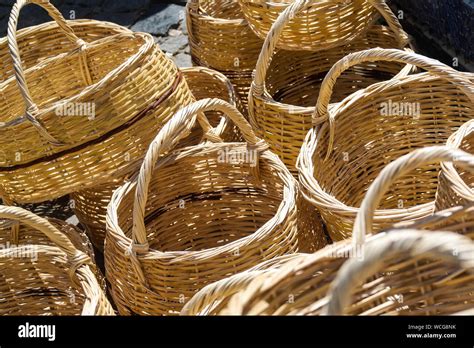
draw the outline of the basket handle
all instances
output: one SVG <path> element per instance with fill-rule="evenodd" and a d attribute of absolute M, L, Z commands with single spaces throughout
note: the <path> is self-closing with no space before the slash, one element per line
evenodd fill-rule
<path fill-rule="evenodd" d="M 47 220 L 20 207 L 8 206 L 0 205 L 0 218 L 11 220 L 21 223 L 23 223 L 41 232 L 49 238 L 54 243 L 66 254 L 71 265 L 69 269 L 69 274 L 72 280 L 77 284 L 78 282 L 75 276 L 76 271 L 82 266 L 88 264 L 93 265 L 92 261 L 88 255 L 77 249 L 69 239 L 60 231 Z"/>
<path fill-rule="evenodd" d="M 342 315 L 344 311 L 350 304 L 354 289 L 363 284 L 366 279 L 379 272 L 384 270 L 389 260 L 402 254 L 415 258 L 424 255 L 440 259 L 444 262 L 474 273 L 474 243 L 467 237 L 456 233 L 439 231 L 433 232 L 419 230 L 408 229 L 402 230 L 390 231 L 385 235 L 368 243 L 364 249 L 363 258 L 351 258 L 344 263 L 331 285 L 329 292 L 329 300 L 323 311 L 324 315 Z"/>
<path fill-rule="evenodd" d="M 64 144 L 52 136 L 36 118 L 39 109 L 32 99 L 30 92 L 28 88 L 20 55 L 17 39 L 17 26 L 20 10 L 28 4 L 35 4 L 45 9 L 57 24 L 62 32 L 70 41 L 76 45 L 81 53 L 81 63 L 86 68 L 82 70 L 84 78 L 90 85 L 92 81 L 84 52 L 87 45 L 85 41 L 77 37 L 60 12 L 47 0 L 17 0 L 12 8 L 8 24 L 8 45 L 13 63 L 15 76 L 26 107 L 25 114 L 26 119 L 31 122 L 33 126 L 37 129 L 40 134 L 52 144 L 58 146 Z"/>
<path fill-rule="evenodd" d="M 296 0 L 284 10 L 273 24 L 266 37 L 255 68 L 255 76 L 251 86 L 250 97 L 254 94 L 258 96 L 262 96 L 266 77 L 269 66 L 280 37 L 286 25 L 298 14 L 314 4 L 314 0 Z M 397 18 L 393 13 L 384 0 L 370 0 L 371 3 L 382 15 L 402 46 L 400 47 L 405 47 L 409 42 L 408 36 L 402 27 Z"/>
<path fill-rule="evenodd" d="M 258 138 L 248 122 L 236 108 L 236 107 L 220 99 L 203 99 L 187 106 L 176 113 L 171 120 L 167 122 L 150 145 L 143 161 L 137 180 L 137 185 L 133 209 L 133 233 L 132 250 L 144 252 L 148 251 L 148 244 L 144 222 L 145 214 L 145 210 L 148 194 L 148 189 L 156 162 L 162 154 L 172 149 L 191 129 L 197 116 L 205 119 L 204 112 L 211 111 L 219 111 L 229 117 L 239 129 L 245 140 L 256 151 L 260 153 L 268 149 L 266 142 Z M 212 129 L 209 124 L 206 118 L 207 125 Z M 255 168 L 258 169 L 258 162 Z"/>
<path fill-rule="evenodd" d="M 468 153 L 458 149 L 453 149 L 446 146 L 433 146 L 419 149 L 405 155 L 388 164 L 380 173 L 370 186 L 363 200 L 355 220 L 353 230 L 353 243 L 358 247 L 364 246 L 365 236 L 372 233 L 372 225 L 374 218 L 374 213 L 386 191 L 394 183 L 397 178 L 406 174 L 417 168 L 430 164 L 441 162 L 452 162 L 470 171 L 474 171 L 474 156 Z"/>

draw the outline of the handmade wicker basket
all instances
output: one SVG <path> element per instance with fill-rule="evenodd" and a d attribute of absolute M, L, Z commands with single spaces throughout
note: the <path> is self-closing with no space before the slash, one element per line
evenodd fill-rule
<path fill-rule="evenodd" d="M 125 32 L 96 40 L 90 43 L 78 38 L 58 11 L 48 1 L 36 0 L 18 0 L 11 12 L 8 34 L 8 43 L 13 62 L 15 76 L 9 76 L 0 85 L 3 103 L 0 107 L 4 116 L 0 123 L 0 183 L 11 200 L 21 203 L 38 202 L 59 197 L 68 193 L 105 181 L 134 165 L 128 158 L 139 158 L 159 126 L 181 107 L 193 100 L 185 82 L 180 76 L 176 67 L 159 49 L 149 34 Z M 29 69 L 24 70 L 19 52 L 15 30 L 20 9 L 27 3 L 33 3 L 45 8 L 57 23 L 62 33 L 76 48 L 69 52 L 57 55 L 55 51 L 49 51 L 49 57 Z"/>
<path fill-rule="evenodd" d="M 371 234 L 375 211 L 388 186 L 396 180 L 397 175 L 404 175 L 414 168 L 441 161 L 453 161 L 474 171 L 474 157 L 464 152 L 443 147 L 429 147 L 412 152 L 387 166 L 372 184 L 358 213 L 352 241 L 346 240 L 337 242 L 313 254 L 296 254 L 278 258 L 241 273 L 209 285 L 196 294 L 184 307 L 182 313 L 187 315 L 244 314 L 290 315 L 321 314 L 326 304 L 330 286 L 348 257 L 366 261 L 367 252 L 384 249 L 388 254 L 378 254 L 380 259 L 374 258 L 378 266 L 382 265 L 381 259 L 385 261 L 384 276 L 377 281 L 369 281 L 358 288 L 360 314 L 451 314 L 473 306 L 474 300 L 472 278 L 444 264 L 425 262 L 422 257 L 427 255 L 421 252 L 444 246 L 445 251 L 457 244 L 457 252 L 464 253 L 466 245 L 470 245 L 468 240 L 454 236 L 446 236 L 444 232 L 433 235 L 433 231 L 446 230 L 466 235 L 465 226 L 457 222 L 460 215 L 474 214 L 474 207 L 455 207 L 418 221 L 400 223 L 386 231 L 375 235 Z M 416 257 L 411 257 L 403 245 L 411 247 Z M 354 273 L 351 277 L 359 279 L 360 273 Z M 421 233 L 421 229 L 425 230 L 426 236 Z M 393 254 L 399 251 L 398 258 Z M 359 281 L 366 281 L 364 276 Z"/>
<path fill-rule="evenodd" d="M 187 24 L 191 53 L 194 64 L 201 66 L 206 66 L 223 72 L 234 84 L 243 103 L 247 106 L 247 98 L 252 80 L 252 72 L 255 67 L 263 42 L 252 31 L 244 18 L 237 0 L 190 0 L 187 5 Z"/>
<path fill-rule="evenodd" d="M 120 178 L 108 183 L 73 193 L 70 196 L 74 207 L 74 211 L 80 222 L 85 228 L 91 240 L 95 247 L 102 251 L 104 245 L 106 225 L 106 217 L 107 207 L 114 191 L 126 181 L 126 178 Z M 240 110 L 243 108 L 239 98 L 229 80 L 222 74 L 214 70 L 203 67 L 195 67 L 191 68 L 183 68 L 181 71 L 192 93 L 196 100 L 215 97 L 225 100 Z M 207 111 L 206 116 L 213 127 L 216 127 L 216 134 L 226 141 L 239 141 L 241 137 L 240 133 L 236 127 L 229 121 L 224 116 L 221 112 L 213 111 Z M 201 139 L 196 139 L 203 136 L 202 131 L 194 131 L 193 135 L 184 140 L 187 145 L 199 143 Z"/>
<path fill-rule="evenodd" d="M 392 161 L 413 149 L 434 145 L 444 145 L 451 134 L 463 124 L 474 117 L 474 74 L 458 72 L 435 60 L 417 54 L 391 49 L 372 49 L 348 55 L 331 69 L 324 81 L 314 116 L 316 123 L 329 117 L 329 122 L 310 130 L 301 149 L 298 165 L 300 182 L 305 196 L 320 212 L 326 224 L 331 238 L 336 241 L 350 236 L 354 219 L 367 189 L 382 168 Z M 412 175 L 400 178 L 387 194 L 375 216 L 376 230 L 390 225 L 398 221 L 421 218 L 433 212 L 438 181 L 439 165 L 435 164 L 416 170 Z M 338 76 L 347 68 L 361 62 L 384 61 L 396 61 L 413 64 L 430 72 L 400 77 L 372 85 L 351 95 L 339 103 L 329 105 L 332 90 Z"/>
<path fill-rule="evenodd" d="M 306 50 L 321 51 L 348 44 L 368 30 L 370 26 L 377 18 L 377 12 L 373 5 L 385 4 L 384 0 L 331 0 L 327 1 L 301 0 L 292 1 L 288 0 L 278 1 L 265 0 L 261 1 L 247 0 L 239 0 L 242 11 L 251 28 L 263 40 L 271 30 L 272 25 L 277 21 L 281 13 L 286 11 L 291 14 L 291 20 L 282 32 L 277 48 L 292 50 Z"/>
<path fill-rule="evenodd" d="M 288 23 L 292 15 L 290 8 L 283 12 L 267 37 L 256 67 L 256 72 L 249 96 L 249 118 L 253 127 L 257 130 L 257 135 L 268 142 L 273 152 L 277 153 L 290 170 L 296 175 L 295 164 L 302 144 L 312 124 L 311 116 L 315 111 L 314 107 L 323 79 L 332 66 L 349 53 L 375 47 L 390 48 L 407 48 L 409 38 L 388 6 L 384 5 L 378 8 L 390 26 L 374 25 L 362 36 L 355 39 L 350 44 L 318 52 L 280 50 L 274 53 L 282 32 Z M 404 67 L 397 62 L 386 62 L 380 61 L 367 63 L 351 68 L 341 76 L 334 94 L 333 100 L 338 101 L 359 90 L 380 81 L 386 81 L 398 74 L 409 74 L 411 66 Z"/>
<path fill-rule="evenodd" d="M 115 315 L 112 307 L 106 297 L 96 277 L 95 268 L 90 256 L 79 248 L 69 239 L 70 233 L 63 229 L 63 225 L 46 220 L 21 208 L 0 206 L 0 218 L 17 221 L 22 227 L 21 235 L 29 238 L 22 238 L 16 246 L 12 244 L 0 250 L 0 298 L 0 315 Z M 47 244 L 41 244 L 38 237 L 40 233 L 51 240 Z"/>
<path fill-rule="evenodd" d="M 297 183 L 277 156 L 268 151 L 265 143 L 255 136 L 251 127 L 238 111 L 232 105 L 217 99 L 205 99 L 197 102 L 181 110 L 160 132 L 148 151 L 138 177 L 115 191 L 107 212 L 107 233 L 105 245 L 105 259 L 107 279 L 111 282 L 111 292 L 120 314 L 177 314 L 187 300 L 205 285 L 254 266 L 262 261 L 297 250 L 296 205 Z M 196 114 L 210 110 L 224 111 L 239 127 L 247 143 L 220 143 L 208 142 L 174 151 L 156 162 L 161 154 L 172 149 L 191 127 Z"/>

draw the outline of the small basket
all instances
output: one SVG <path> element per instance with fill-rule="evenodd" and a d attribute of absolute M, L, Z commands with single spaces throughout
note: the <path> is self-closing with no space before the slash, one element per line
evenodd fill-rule
<path fill-rule="evenodd" d="M 255 136 L 251 127 L 234 106 L 217 99 L 204 99 L 181 110 L 161 131 L 150 147 L 138 177 L 115 191 L 107 212 L 107 232 L 105 246 L 105 261 L 107 278 L 111 283 L 111 292 L 120 314 L 138 314 L 147 315 L 178 314 L 185 302 L 205 285 L 250 268 L 262 261 L 298 250 L 298 240 L 296 218 L 297 183 L 277 156 L 268 151 L 265 143 Z M 240 129 L 247 143 L 222 143 L 208 142 L 174 151 L 157 161 L 161 154 L 171 150 L 192 126 L 197 114 L 210 110 L 224 112 Z"/>
<path fill-rule="evenodd" d="M 444 145 L 450 135 L 466 122 L 474 117 L 474 73 L 461 73 L 435 60 L 417 54 L 391 49 L 372 49 L 348 55 L 334 66 L 324 80 L 314 117 L 316 124 L 330 117 L 328 122 L 310 130 L 301 149 L 298 161 L 299 179 L 306 198 L 318 209 L 326 223 L 331 238 L 335 241 L 349 237 L 358 208 L 371 182 L 387 164 L 413 149 L 435 145 Z M 421 218 L 433 212 L 438 182 L 439 164 L 417 169 L 412 175 L 399 179 L 385 198 L 375 217 L 376 230 L 399 221 Z M 372 85 L 351 95 L 339 103 L 329 105 L 332 90 L 338 76 L 346 69 L 361 63 L 375 61 L 396 61 L 415 65 L 430 72 L 399 77 Z"/>
<path fill-rule="evenodd" d="M 74 211 L 79 221 L 85 228 L 94 246 L 101 251 L 103 251 L 106 229 L 106 215 L 107 207 L 114 191 L 126 181 L 124 177 L 98 186 L 73 193 L 70 196 Z M 229 80 L 222 74 L 214 70 L 203 67 L 194 67 L 190 68 L 182 68 L 181 71 L 192 93 L 196 100 L 215 97 L 225 100 L 241 111 L 243 107 L 239 98 Z M 211 125 L 216 127 L 216 134 L 226 141 L 240 141 L 241 135 L 237 128 L 232 125 L 220 112 L 210 111 L 205 113 Z M 191 140 L 189 137 L 185 139 L 186 143 L 197 144 L 202 139 L 195 139 L 199 136 L 202 137 L 202 132 L 195 131 Z"/>
<path fill-rule="evenodd" d="M 263 42 L 252 31 L 244 18 L 237 0 L 190 0 L 187 5 L 187 23 L 191 53 L 194 64 L 201 66 L 206 66 L 224 73 L 236 87 L 237 91 L 245 106 L 247 105 L 247 98 L 252 78 L 252 72 L 255 67 Z"/>
<path fill-rule="evenodd" d="M 0 86 L 3 103 L 0 107 L 4 114 L 0 124 L 0 183 L 9 199 L 18 203 L 33 203 L 53 199 L 78 190 L 105 182 L 134 165 L 128 158 L 139 158 L 160 125 L 172 116 L 179 108 L 192 102 L 192 97 L 184 80 L 180 78 L 177 67 L 156 46 L 150 34 L 123 32 L 88 43 L 78 37 L 56 8 L 47 1 L 39 0 L 18 0 L 11 12 L 8 34 L 8 44 L 13 62 L 15 76 L 9 76 Z M 16 27 L 20 9 L 27 3 L 34 3 L 46 9 L 61 29 L 62 34 L 77 48 L 69 52 L 58 54 L 51 50 L 46 58 L 36 65 L 24 71 L 17 42 Z"/>
<path fill-rule="evenodd" d="M 257 130 L 257 135 L 268 142 L 272 151 L 279 155 L 282 160 L 296 176 L 297 172 L 295 166 L 300 149 L 307 133 L 312 127 L 312 114 L 316 113 L 314 106 L 324 77 L 335 63 L 350 53 L 374 47 L 408 49 L 408 38 L 390 8 L 384 4 L 378 8 L 390 26 L 374 25 L 362 36 L 355 39 L 349 44 L 319 52 L 274 50 L 292 14 L 289 9 L 283 12 L 267 37 L 257 64 L 255 76 L 249 96 L 249 119 L 252 125 Z M 357 91 L 380 81 L 386 81 L 398 74 L 408 74 L 412 68 L 396 62 L 370 62 L 350 69 L 341 76 L 334 92 L 333 100 L 338 101 Z"/>
<path fill-rule="evenodd" d="M 18 223 L 21 227 L 21 239 L 19 244 L 0 249 L 0 298 L 4 299 L 0 303 L 0 315 L 114 315 L 114 311 L 96 277 L 96 268 L 89 255 L 76 246 L 75 242 L 69 239 L 70 231 L 63 229 L 64 225 L 56 221 L 50 222 L 21 208 L 15 207 L 0 206 L 0 218 L 12 220 Z M 47 238 L 50 240 L 45 244 L 41 243 Z M 45 237 L 38 237 L 41 233 Z"/>
<path fill-rule="evenodd" d="M 354 259 L 347 263 L 365 261 L 368 254 L 381 266 L 383 258 L 386 263 L 384 269 L 390 272 L 384 274 L 388 282 L 370 281 L 358 287 L 357 292 L 360 299 L 360 314 L 452 314 L 473 306 L 474 300 L 472 282 L 472 277 L 439 263 L 427 263 L 422 260 L 425 251 L 440 249 L 451 252 L 451 260 L 456 258 L 453 247 L 457 245 L 459 260 L 464 260 L 465 245 L 471 245 L 469 239 L 458 234 L 466 234 L 465 227 L 455 222 L 460 214 L 474 214 L 473 207 L 461 207 L 437 213 L 422 220 L 400 223 L 384 232 L 374 235 L 372 231 L 375 211 L 387 188 L 396 181 L 396 177 L 404 175 L 415 168 L 440 161 L 452 161 L 474 171 L 474 157 L 464 152 L 443 147 L 430 147 L 414 151 L 388 165 L 374 181 L 361 206 L 354 227 L 353 240 L 339 241 L 313 254 L 298 254 L 281 257 L 259 265 L 249 270 L 209 285 L 194 296 L 183 309 L 182 315 L 219 315 L 223 314 L 242 315 L 319 315 L 325 311 L 331 284 L 348 258 Z M 420 253 L 420 257 L 412 257 L 402 245 L 410 245 L 414 254 Z M 446 232 L 437 232 L 440 226 L 459 235 L 446 236 Z M 382 248 L 387 254 L 378 252 L 378 258 L 369 253 Z M 354 273 L 352 277 L 364 282 L 365 277 L 359 278 L 360 273 Z M 394 256 L 399 249 L 398 257 L 385 259 L 384 255 Z M 470 260 L 474 258 L 471 253 Z"/>

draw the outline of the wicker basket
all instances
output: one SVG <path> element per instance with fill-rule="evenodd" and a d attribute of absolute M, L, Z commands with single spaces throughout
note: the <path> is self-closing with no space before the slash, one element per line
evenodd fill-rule
<path fill-rule="evenodd" d="M 26 70 L 22 67 L 15 30 L 20 9 L 26 4 L 26 0 L 18 0 L 12 11 L 9 24 L 8 41 L 15 69 L 15 77 L 11 76 L 1 84 L 4 116 L 0 125 L 1 152 L 0 182 L 9 198 L 19 203 L 33 203 L 56 198 L 79 189 L 99 184 L 133 165 L 127 158 L 138 159 L 146 147 L 148 138 L 156 133 L 156 129 L 182 106 L 190 103 L 192 98 L 184 80 L 180 78 L 177 68 L 156 46 L 152 37 L 147 34 L 125 32 L 86 43 L 77 37 L 59 12 L 48 1 L 36 0 L 29 1 L 45 8 L 58 24 L 62 32 L 77 48 L 70 52 L 57 55 L 53 50 L 49 52 L 49 58 Z"/>
<path fill-rule="evenodd" d="M 282 13 L 280 19 L 273 27 L 266 40 L 256 67 L 256 72 L 249 96 L 249 118 L 253 127 L 257 130 L 257 135 L 268 142 L 273 152 L 277 153 L 292 172 L 296 174 L 295 164 L 302 144 L 312 124 L 311 116 L 315 111 L 314 107 L 323 79 L 332 66 L 349 53 L 375 47 L 404 49 L 408 43 L 407 36 L 389 7 L 385 5 L 379 8 L 390 27 L 375 24 L 363 36 L 356 39 L 347 45 L 320 52 L 296 51 L 288 51 L 280 50 L 274 54 L 275 48 L 283 30 L 293 14 L 288 10 Z M 338 101 L 359 90 L 380 81 L 385 81 L 400 73 L 407 74 L 412 67 L 393 62 L 371 62 L 350 69 L 341 77 L 335 90 L 333 100 Z"/>
<path fill-rule="evenodd" d="M 315 315 L 321 314 L 326 303 L 330 285 L 338 274 L 339 270 L 348 257 L 365 260 L 365 252 L 394 242 L 394 250 L 405 242 L 413 246 L 418 238 L 420 243 L 434 241 L 439 247 L 453 239 L 461 242 L 459 252 L 468 241 L 454 237 L 445 238 L 443 233 L 436 236 L 431 235 L 440 228 L 460 234 L 465 234 L 465 227 L 456 222 L 460 215 L 473 214 L 474 208 L 461 207 L 453 208 L 415 222 L 397 224 L 387 232 L 372 235 L 373 215 L 388 186 L 395 181 L 397 175 L 403 175 L 414 168 L 439 161 L 453 161 L 474 170 L 474 157 L 464 152 L 443 147 L 430 147 L 408 154 L 387 166 L 373 183 L 359 211 L 354 231 L 354 239 L 337 242 L 313 254 L 296 254 L 264 263 L 250 270 L 209 285 L 193 297 L 183 309 L 182 314 L 198 314 L 202 315 L 225 314 Z M 378 286 L 384 281 L 369 281 L 358 289 L 358 294 L 366 300 L 360 300 L 361 314 L 439 314 L 454 313 L 463 309 L 472 307 L 472 276 L 466 278 L 464 274 L 449 272 L 449 268 L 436 267 L 440 263 L 427 263 L 407 255 L 386 259 L 386 269 L 393 273 L 384 274 L 392 287 Z M 415 229 L 429 230 L 426 237 L 420 232 L 411 232 Z M 448 276 L 440 280 L 440 275 L 448 271 Z M 405 301 L 401 303 L 393 299 L 399 299 L 405 297 Z M 415 282 L 403 282 L 418 277 Z M 410 285 L 403 288 L 401 284 Z M 413 294 L 408 293 L 413 289 Z"/>
<path fill-rule="evenodd" d="M 72 241 L 68 238 L 69 232 L 64 233 L 62 226 L 39 217 L 21 208 L 0 206 L 0 217 L 6 219 L 17 221 L 26 231 L 26 235 L 33 236 L 32 240 L 23 238 L 18 245 L 10 245 L 0 250 L 0 267 L 1 271 L 0 294 L 2 300 L 0 304 L 0 315 L 115 315 L 112 307 L 108 301 L 94 273 L 95 267 L 89 255 L 78 249 Z M 48 244 L 37 244 L 39 232 L 51 240 Z"/>
<path fill-rule="evenodd" d="M 70 196 L 74 207 L 74 211 L 81 224 L 84 226 L 91 240 L 95 247 L 102 251 L 105 237 L 106 215 L 107 207 L 114 191 L 126 181 L 125 177 L 98 186 L 73 193 Z M 222 74 L 214 70 L 203 67 L 194 67 L 192 68 L 183 68 L 181 70 L 192 93 L 197 100 L 213 97 L 217 97 L 228 102 L 240 110 L 243 108 L 239 98 L 229 80 Z M 221 112 L 210 111 L 205 114 L 212 126 L 216 127 L 216 134 L 226 141 L 239 141 L 241 137 L 240 133 L 236 127 L 223 116 Z M 185 141 L 188 144 L 196 144 L 201 140 L 196 137 L 202 136 L 202 132 L 195 131 L 191 140 L 189 136 Z"/>
<path fill-rule="evenodd" d="M 243 17 L 237 0 L 190 0 L 187 6 L 187 23 L 191 53 L 195 65 L 206 66 L 223 72 L 234 84 L 243 103 L 247 106 L 247 98 L 252 78 L 252 72 L 255 67 L 263 42 L 252 31 Z"/>
<path fill-rule="evenodd" d="M 435 60 L 419 55 L 398 50 L 372 49 L 348 55 L 333 67 L 323 83 L 315 114 L 315 119 L 326 120 L 329 114 L 329 122 L 310 130 L 302 147 L 298 163 L 299 177 L 305 196 L 320 212 L 334 242 L 350 236 L 354 219 L 367 189 L 380 170 L 393 160 L 414 149 L 434 145 L 444 145 L 451 134 L 460 126 L 474 117 L 474 74 L 461 73 Z M 412 175 L 400 178 L 388 193 L 376 214 L 376 230 L 402 220 L 421 218 L 433 212 L 438 180 L 439 164 L 417 169 Z M 413 64 L 430 72 L 395 78 L 388 81 L 375 84 L 348 97 L 339 103 L 329 105 L 332 90 L 338 76 L 347 68 L 361 62 L 381 61 L 396 61 Z M 404 112 L 394 112 L 396 106 Z"/>
<path fill-rule="evenodd" d="M 205 285 L 254 266 L 262 261 L 298 250 L 298 240 L 296 222 L 296 182 L 277 156 L 268 151 L 265 143 L 255 136 L 249 124 L 232 105 L 217 99 L 205 99 L 183 109 L 162 129 L 150 148 L 137 179 L 124 185 L 115 191 L 107 212 L 107 233 L 105 245 L 106 277 L 111 283 L 111 293 L 121 314 L 178 314 L 187 300 Z M 155 164 L 160 154 L 171 149 L 192 125 L 184 123 L 195 118 L 196 113 L 209 110 L 218 110 L 227 114 L 239 127 L 247 143 L 206 143 L 173 151 Z"/>

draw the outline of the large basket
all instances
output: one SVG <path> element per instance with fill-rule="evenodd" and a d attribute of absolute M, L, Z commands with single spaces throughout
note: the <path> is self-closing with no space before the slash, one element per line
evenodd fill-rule
<path fill-rule="evenodd" d="M 187 5 L 187 23 L 191 53 L 193 61 L 196 65 L 209 67 L 221 71 L 231 80 L 245 105 L 247 105 L 247 97 L 252 79 L 252 72 L 255 67 L 263 42 L 252 31 L 244 18 L 237 0 L 190 0 Z"/>
<path fill-rule="evenodd" d="M 463 124 L 474 117 L 474 74 L 461 73 L 435 60 L 417 54 L 391 49 L 372 49 L 349 55 L 335 65 L 324 80 L 315 114 L 315 120 L 325 120 L 329 115 L 329 122 L 310 130 L 301 149 L 298 165 L 300 182 L 306 198 L 319 210 L 327 226 L 331 238 L 336 241 L 350 236 L 354 219 L 367 189 L 372 181 L 387 164 L 413 149 L 435 145 L 444 145 L 451 134 Z M 409 176 L 400 178 L 387 194 L 375 216 L 376 230 L 402 220 L 421 218 L 433 212 L 438 180 L 439 164 L 420 168 Z M 400 77 L 372 85 L 351 95 L 339 103 L 329 105 L 332 91 L 338 77 L 346 68 L 373 61 L 396 61 L 416 65 L 430 72 Z M 394 112 L 396 106 L 403 111 Z"/>
<path fill-rule="evenodd" d="M 268 142 L 273 152 L 277 153 L 292 172 L 296 174 L 295 164 L 302 144 L 312 125 L 312 115 L 315 111 L 314 107 L 323 79 L 332 66 L 349 53 L 375 47 L 404 49 L 408 44 L 408 39 L 400 24 L 388 6 L 382 4 L 378 8 L 390 26 L 374 25 L 364 35 L 353 40 L 350 44 L 320 52 L 296 51 L 281 50 L 274 52 L 282 32 L 290 20 L 292 13 L 289 8 L 283 12 L 267 37 L 256 67 L 256 72 L 249 96 L 249 118 L 253 127 L 257 130 L 257 135 Z M 349 69 L 339 80 L 333 96 L 333 101 L 340 101 L 352 93 L 380 81 L 385 81 L 400 73 L 405 75 L 412 69 L 396 62 L 372 62 Z M 299 9 L 307 2 L 300 2 Z"/>
<path fill-rule="evenodd" d="M 107 207 L 114 191 L 125 182 L 125 178 L 120 178 L 108 183 L 76 192 L 70 195 L 73 205 L 75 214 L 80 222 L 85 228 L 92 242 L 99 250 L 103 250 L 106 226 L 106 215 Z M 217 97 L 228 102 L 240 110 L 243 108 L 239 98 L 229 80 L 222 74 L 214 70 L 203 67 L 182 68 L 181 70 L 192 93 L 196 100 L 214 97 Z M 214 111 L 210 111 L 205 113 L 211 125 L 216 127 L 216 134 L 226 141 L 236 141 L 240 139 L 241 135 L 237 128 L 219 112 Z M 184 142 L 195 144 L 201 140 L 195 138 L 198 136 L 202 136 L 202 132 L 195 131 L 191 139 L 188 137 Z"/>
<path fill-rule="evenodd" d="M 12 207 L 0 206 L 0 218 L 17 221 L 29 236 L 34 236 L 32 241 L 28 239 L 23 240 L 17 245 L 11 245 L 0 250 L 0 298 L 0 315 L 115 315 L 112 307 L 106 297 L 95 275 L 95 267 L 89 255 L 76 247 L 71 241 L 60 225 L 51 223 L 47 220 L 18 207 Z M 48 244 L 36 244 L 40 233 L 50 240 Z"/>
<path fill-rule="evenodd" d="M 157 128 L 181 107 L 191 102 L 192 98 L 184 80 L 180 78 L 177 68 L 159 49 L 149 34 L 124 32 L 87 43 L 77 37 L 59 12 L 48 1 L 32 0 L 18 0 L 12 11 L 9 24 L 8 40 L 16 76 L 11 76 L 1 84 L 3 118 L 0 124 L 1 157 L 0 182 L 9 198 L 19 203 L 30 203 L 56 198 L 79 189 L 110 180 L 112 176 L 130 167 L 140 156 L 149 142 L 150 135 L 155 134 Z M 75 46 L 74 51 L 58 54 L 50 50 L 48 58 L 25 71 L 22 67 L 15 30 L 20 9 L 29 2 L 43 6 L 56 21 L 62 32 Z"/>
<path fill-rule="evenodd" d="M 268 151 L 266 144 L 254 135 L 252 128 L 238 111 L 228 103 L 215 99 L 206 99 L 195 103 L 183 109 L 162 129 L 149 150 L 138 177 L 115 191 L 107 211 L 107 233 L 105 247 L 106 275 L 111 284 L 111 292 L 121 314 L 177 314 L 187 300 L 205 285 L 252 267 L 262 261 L 298 250 L 298 240 L 296 222 L 296 203 L 297 183 L 277 156 Z M 209 142 L 173 151 L 155 164 L 161 153 L 169 151 L 192 125 L 184 123 L 194 120 L 196 113 L 210 110 L 218 110 L 228 115 L 239 127 L 247 143 L 217 143 Z"/>
<path fill-rule="evenodd" d="M 323 313 L 332 282 L 348 257 L 365 262 L 367 254 L 378 249 L 378 257 L 370 256 L 379 267 L 376 271 L 385 271 L 384 276 L 376 281 L 368 280 L 357 288 L 360 314 L 391 314 L 395 315 L 422 314 L 451 314 L 474 306 L 472 277 L 459 272 L 448 265 L 426 262 L 423 258 L 430 249 L 441 248 L 459 253 L 459 259 L 463 259 L 465 246 L 470 244 L 466 237 L 446 236 L 445 232 L 434 235 L 432 231 L 446 230 L 466 235 L 465 226 L 457 222 L 460 215 L 474 214 L 473 207 L 456 207 L 415 222 L 401 223 L 387 231 L 372 235 L 373 215 L 387 188 L 396 181 L 397 176 L 404 175 L 415 168 L 440 161 L 453 161 L 474 171 L 474 157 L 464 152 L 443 147 L 431 147 L 415 151 L 388 165 L 372 184 L 358 213 L 352 241 L 346 240 L 330 245 L 314 254 L 296 254 L 278 258 L 241 273 L 209 285 L 196 294 L 183 309 L 182 314 L 214 315 L 218 314 L 317 315 Z M 361 282 L 369 278 L 364 276 L 359 279 L 360 273 L 354 273 L 351 277 Z M 416 257 L 412 257 L 403 246 L 409 245 Z M 452 250 L 453 242 L 457 244 L 457 249 Z M 420 230 L 425 229 L 426 237 Z M 397 257 L 393 254 L 399 251 Z"/>

